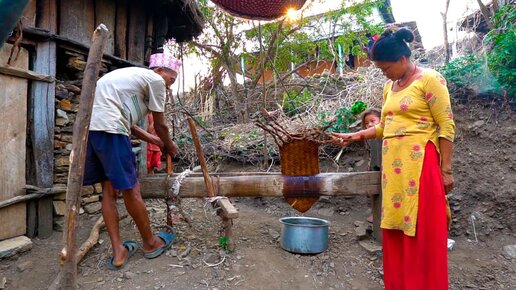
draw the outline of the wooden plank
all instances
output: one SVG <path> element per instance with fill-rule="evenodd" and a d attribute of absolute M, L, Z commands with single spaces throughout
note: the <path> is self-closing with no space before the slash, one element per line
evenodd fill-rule
<path fill-rule="evenodd" d="M 246 176 L 218 176 L 212 173 L 212 182 L 215 189 L 215 193 L 220 196 L 235 197 L 279 197 L 283 196 L 282 191 L 285 185 L 295 181 L 294 177 L 289 177 L 276 173 L 277 174 Z M 319 194 L 325 196 L 368 195 L 374 195 L 379 193 L 381 184 L 380 176 L 380 172 L 358 172 L 356 173 L 322 173 L 313 178 L 311 182 L 317 184 Z M 163 188 L 171 188 L 166 182 L 162 175 L 154 175 L 145 177 L 140 179 L 141 193 L 144 198 L 166 198 Z M 198 176 L 196 177 L 189 177 L 184 180 L 179 192 L 179 196 L 185 198 L 202 198 L 207 197 L 206 188 L 203 177 Z M 173 175 L 172 180 L 178 175 Z"/>
<path fill-rule="evenodd" d="M 0 139 L 3 143 L 0 147 L 0 202 L 25 193 L 24 189 L 25 185 L 26 133 L 27 122 L 26 117 L 28 84 L 27 80 L 9 76 L 0 75 L 0 113 L 0 124 L 2 124 L 2 130 L 0 130 Z M 24 234 L 26 230 L 26 209 L 25 204 L 19 204 L 0 209 L 0 240 L 9 238 Z M 16 62 L 12 63 L 12 65 L 22 69 L 28 69 L 28 51 L 22 48 Z M 5 44 L 0 51 L 0 60 L 3 62 L 7 61 L 12 47 L 10 44 Z"/>
<path fill-rule="evenodd" d="M 55 79 L 51 76 L 46 75 L 37 73 L 32 71 L 18 68 L 11 66 L 6 66 L 0 65 L 0 74 L 18 77 L 21 78 L 33 80 L 46 82 L 51 83 L 55 81 Z"/>
<path fill-rule="evenodd" d="M 133 61 L 139 63 L 143 63 L 144 59 L 145 47 L 146 19 L 145 1 L 140 1 L 134 0 L 130 1 L 129 12 L 130 17 L 128 19 L 128 41 L 127 46 L 128 60 Z"/>
<path fill-rule="evenodd" d="M 116 27 L 113 33 L 115 36 L 115 40 L 114 55 L 122 58 L 127 60 L 127 35 L 128 13 L 128 0 L 116 0 Z"/>
<path fill-rule="evenodd" d="M 35 200 L 31 200 L 26 203 L 27 205 L 27 224 L 26 235 L 27 237 L 32 238 L 36 237 L 37 233 L 37 201 Z"/>
<path fill-rule="evenodd" d="M 36 11 L 37 5 L 36 0 L 30 0 L 26 7 L 25 8 L 22 18 L 21 18 L 23 26 L 28 27 L 35 27 L 36 25 Z"/>
<path fill-rule="evenodd" d="M 53 183 L 53 159 L 54 113 L 55 107 L 54 103 L 55 89 L 55 83 L 34 82 L 32 86 L 30 101 L 32 110 L 30 117 L 32 121 L 30 126 L 32 155 L 30 158 L 34 163 L 29 171 L 34 175 L 30 177 L 35 186 L 51 188 Z M 52 41 L 38 42 L 36 49 L 36 54 L 32 70 L 35 72 L 55 77 L 56 73 L 56 44 Z M 51 236 L 53 228 L 53 221 L 52 198 L 43 198 L 38 201 L 37 209 L 38 213 L 38 228 L 37 233 L 40 238 L 46 238 Z M 57 7 L 56 0 L 38 0 L 39 17 L 37 19 L 37 26 L 47 30 L 52 33 L 56 33 L 57 29 Z M 61 14 L 66 15 L 68 10 L 62 10 Z"/>
<path fill-rule="evenodd" d="M 36 27 L 43 28 L 47 30 L 52 33 L 57 33 L 57 0 L 37 0 L 37 8 L 39 17 L 36 18 Z M 62 11 L 61 11 L 61 13 L 67 13 Z M 68 2 L 67 0 L 62 2 Z"/>
<path fill-rule="evenodd" d="M 95 0 L 95 27 L 102 23 L 106 26 L 109 32 L 107 40 L 105 45 L 104 52 L 108 54 L 114 54 L 115 39 L 115 35 L 114 35 L 116 23 L 116 4 L 114 0 Z"/>
<path fill-rule="evenodd" d="M 231 219 L 236 218 L 238 218 L 239 214 L 239 212 L 236 208 L 230 201 L 228 198 L 222 198 L 217 201 L 218 204 L 221 208 L 223 212 L 223 217 Z"/>
<path fill-rule="evenodd" d="M 24 28 L 23 31 L 25 40 L 30 38 L 30 42 L 35 40 L 42 41 L 55 40 L 58 46 L 66 49 L 72 51 L 86 55 L 89 49 L 89 47 L 76 41 L 58 35 L 54 33 L 51 33 L 47 30 L 39 28 Z M 108 61 L 117 66 L 143 66 L 142 64 L 134 63 L 118 57 L 108 54 L 104 54 L 103 56 L 106 62 Z"/>
<path fill-rule="evenodd" d="M 60 27 L 59 31 L 61 35 L 86 45 L 91 45 L 91 36 L 93 33 L 95 25 L 95 9 L 94 0 L 68 0 L 64 1 L 60 1 Z"/>

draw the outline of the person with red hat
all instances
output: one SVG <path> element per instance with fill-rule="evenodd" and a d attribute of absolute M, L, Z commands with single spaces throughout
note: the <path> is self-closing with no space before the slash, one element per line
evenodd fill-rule
<path fill-rule="evenodd" d="M 129 215 L 133 218 L 142 238 L 142 249 L 146 258 L 156 258 L 171 246 L 174 236 L 171 232 L 163 231 L 154 236 L 152 232 L 149 217 L 140 192 L 140 185 L 137 178 L 136 157 L 132 150 L 130 135 L 134 136 L 142 140 L 159 146 L 164 153 L 173 157 L 179 149 L 170 137 L 164 114 L 167 91 L 176 80 L 181 62 L 170 55 L 159 53 L 151 55 L 149 68 L 133 67 L 117 69 L 98 79 L 89 130 L 83 185 L 102 184 L 102 212 L 113 249 L 113 255 L 107 262 L 107 268 L 114 270 L 121 269 L 127 261 L 140 247 L 134 240 L 122 241 L 119 230 L 119 216 L 117 208 L 117 195 L 121 192 Z M 140 121 L 144 120 L 149 113 L 153 116 L 156 135 L 151 134 L 135 125 Z"/>

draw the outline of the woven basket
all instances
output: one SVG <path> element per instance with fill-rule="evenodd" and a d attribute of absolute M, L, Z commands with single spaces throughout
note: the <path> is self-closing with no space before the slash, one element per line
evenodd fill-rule
<path fill-rule="evenodd" d="M 320 173 L 319 162 L 319 144 L 315 142 L 306 140 L 295 140 L 290 143 L 287 143 L 280 147 L 280 151 L 281 173 L 286 176 L 313 176 Z M 289 197 L 290 193 L 284 187 L 284 196 L 287 202 L 295 209 L 301 212 L 305 212 L 310 209 L 313 204 L 318 201 L 320 195 L 316 192 L 311 192 L 309 197 Z"/>
<path fill-rule="evenodd" d="M 217 5 L 232 15 L 248 19 L 263 20 L 272 20 L 285 15 L 289 9 L 293 9 L 298 10 L 302 8 L 306 1 L 307 0 L 211 0 Z"/>

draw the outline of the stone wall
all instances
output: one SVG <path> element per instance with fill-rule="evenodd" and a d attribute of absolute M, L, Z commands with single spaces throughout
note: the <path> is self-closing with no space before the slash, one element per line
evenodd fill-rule
<path fill-rule="evenodd" d="M 80 85 L 80 81 L 57 81 L 55 96 L 55 108 L 56 106 L 55 119 L 54 152 L 54 186 L 67 186 L 68 174 L 70 160 L 70 153 L 72 149 L 72 145 L 73 125 L 75 121 L 79 106 L 79 102 L 81 90 Z M 100 198 L 101 188 L 100 183 L 93 186 L 84 186 L 81 193 L 82 199 L 80 213 L 86 213 L 91 214 L 99 212 L 101 208 Z M 66 193 L 54 196 L 54 230 L 63 231 L 64 216 L 66 209 Z"/>

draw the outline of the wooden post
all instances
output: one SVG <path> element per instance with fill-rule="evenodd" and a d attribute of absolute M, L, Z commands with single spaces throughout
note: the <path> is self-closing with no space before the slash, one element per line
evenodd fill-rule
<path fill-rule="evenodd" d="M 211 177 L 209 175 L 205 158 L 202 149 L 199 136 L 198 136 L 194 120 L 188 115 L 187 119 L 196 151 L 200 164 L 203 175 L 206 188 L 209 197 L 214 197 L 215 195 Z M 233 250 L 234 246 L 232 239 L 232 219 L 230 216 L 223 214 L 226 212 L 233 212 L 234 207 L 230 203 L 227 199 L 225 203 L 217 203 L 221 208 L 226 207 L 227 203 L 231 205 L 230 209 L 221 209 L 221 213 L 220 215 L 222 219 L 224 235 L 228 238 L 228 246 L 230 250 Z"/>
<path fill-rule="evenodd" d="M 214 197 L 215 195 L 214 190 L 211 179 L 208 172 L 207 165 L 202 149 L 199 137 L 196 128 L 194 120 L 188 116 L 187 119 L 189 127 L 192 137 L 196 151 L 197 156 L 199 160 L 207 192 L 209 197 Z"/>
<path fill-rule="evenodd" d="M 32 82 L 31 103 L 32 112 L 31 117 L 31 138 L 32 156 L 30 156 L 32 167 L 29 171 L 31 174 L 30 181 L 33 185 L 44 188 L 51 188 L 53 184 L 53 174 L 54 164 L 53 147 L 55 120 L 54 114 L 55 108 L 55 83 L 37 82 Z M 32 71 L 52 77 L 56 76 L 56 43 L 52 40 L 48 41 L 38 42 L 36 46 L 36 55 Z M 41 238 L 46 238 L 52 235 L 53 229 L 53 212 L 52 197 L 45 197 L 38 200 L 36 207 L 29 207 L 29 210 L 36 208 L 37 214 L 37 221 L 28 221 L 29 225 L 35 222 L 37 223 L 37 235 Z M 53 33 L 57 33 L 57 7 L 56 0 L 43 0 L 38 2 L 38 10 L 39 16 L 37 20 L 37 27 L 45 29 Z M 36 216 L 32 213 L 28 216 Z"/>
<path fill-rule="evenodd" d="M 77 234 L 76 230 L 79 225 L 80 194 L 83 181 L 84 167 L 90 120 L 95 93 L 96 83 L 100 68 L 103 52 L 104 45 L 108 35 L 108 29 L 101 23 L 94 32 L 86 66 L 82 86 L 79 109 L 74 126 L 74 132 L 72 142 L 72 149 L 70 157 L 70 164 L 67 188 L 65 226 L 64 239 L 65 245 L 60 258 L 62 264 L 60 276 L 60 280 L 57 286 L 58 289 L 77 289 L 77 255 L 76 257 L 77 247 L 76 242 Z"/>

